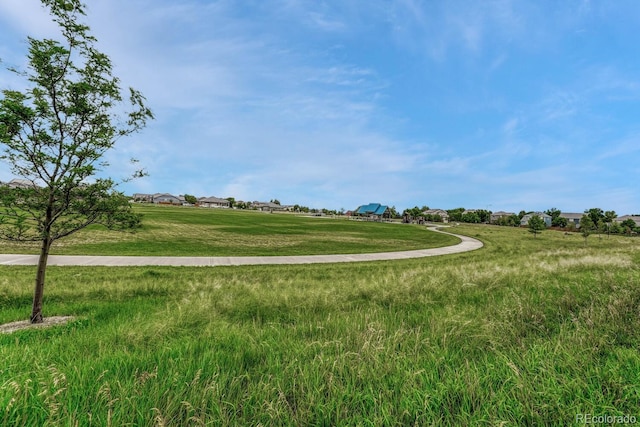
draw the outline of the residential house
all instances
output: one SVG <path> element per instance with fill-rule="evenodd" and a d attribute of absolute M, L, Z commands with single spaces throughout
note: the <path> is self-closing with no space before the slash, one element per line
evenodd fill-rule
<path fill-rule="evenodd" d="M 140 193 L 136 193 L 134 194 L 133 195 L 133 200 L 136 202 L 152 203 L 153 201 L 153 195 L 151 194 Z"/>
<path fill-rule="evenodd" d="M 198 199 L 198 204 L 200 207 L 213 208 L 230 208 L 230 201 L 228 200 L 212 196 L 210 197 L 203 197 Z"/>
<path fill-rule="evenodd" d="M 625 215 L 620 217 L 619 217 L 614 220 L 615 222 L 620 223 L 624 222 L 626 220 L 630 219 L 634 221 L 636 225 L 636 227 L 640 227 L 640 215 Z"/>
<path fill-rule="evenodd" d="M 251 204 L 251 208 L 267 212 L 279 211 L 283 211 L 287 209 L 285 207 L 275 203 L 271 202 L 261 202 L 255 201 Z"/>
<path fill-rule="evenodd" d="M 491 213 L 490 217 L 490 221 L 491 223 L 495 223 L 499 221 L 500 219 L 504 218 L 508 218 L 516 214 L 512 212 L 499 211 Z"/>
<path fill-rule="evenodd" d="M 579 228 L 581 219 L 584 215 L 584 213 L 562 213 L 558 216 L 567 220 L 567 226 L 571 226 L 572 223 L 575 228 Z"/>
<path fill-rule="evenodd" d="M 5 184 L 10 188 L 32 188 L 37 187 L 35 183 L 33 181 L 26 179 L 13 179 L 7 183 Z"/>
<path fill-rule="evenodd" d="M 534 212 L 536 213 L 532 213 L 524 215 L 520 222 L 521 226 L 527 226 L 528 224 L 529 219 L 534 216 L 537 216 L 543 219 L 544 222 L 547 227 L 550 227 L 552 223 L 552 217 L 549 215 L 543 212 Z"/>
<path fill-rule="evenodd" d="M 377 203 L 370 203 L 368 204 L 359 206 L 354 212 L 354 216 L 359 217 L 364 217 L 370 220 L 381 220 L 385 218 L 390 218 L 391 212 L 388 206 Z"/>
<path fill-rule="evenodd" d="M 177 197 L 173 195 L 166 193 L 157 193 L 152 195 L 152 203 L 157 204 L 170 204 L 181 205 L 182 201 Z"/>
<path fill-rule="evenodd" d="M 447 223 L 449 222 L 449 215 L 447 211 L 440 209 L 429 209 L 422 212 L 422 214 L 428 219 L 430 215 L 432 218 L 437 215 L 438 216 L 442 219 L 442 222 Z"/>

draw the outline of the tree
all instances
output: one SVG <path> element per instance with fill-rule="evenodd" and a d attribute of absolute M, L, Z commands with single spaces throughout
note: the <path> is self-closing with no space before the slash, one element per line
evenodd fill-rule
<path fill-rule="evenodd" d="M 587 241 L 588 237 L 595 228 L 596 226 L 591 217 L 588 213 L 585 213 L 581 219 L 580 224 L 580 230 L 585 240 L 585 246 L 587 245 Z"/>
<path fill-rule="evenodd" d="M 462 214 L 465 210 L 465 208 L 461 207 L 460 208 L 450 209 L 452 210 L 447 210 L 449 217 L 450 222 L 462 221 Z"/>
<path fill-rule="evenodd" d="M 467 212 L 461 216 L 461 221 L 467 223 L 480 223 L 481 219 L 478 213 L 476 212 Z"/>
<path fill-rule="evenodd" d="M 604 214 L 604 221 L 607 223 L 612 223 L 617 217 L 617 215 L 615 211 L 611 210 L 612 211 L 606 211 Z"/>
<path fill-rule="evenodd" d="M 544 212 L 548 215 L 552 217 L 552 219 L 555 218 L 559 217 L 561 215 L 561 211 L 558 209 L 554 207 Z"/>
<path fill-rule="evenodd" d="M 609 229 L 608 228 L 609 233 L 617 234 L 621 234 L 623 231 L 623 229 L 620 223 L 614 221 L 610 224 Z"/>
<path fill-rule="evenodd" d="M 533 233 L 535 238 L 536 237 L 538 236 L 536 235 L 546 228 L 546 225 L 544 221 L 540 216 L 536 215 L 532 215 L 528 221 L 528 226 L 529 232 Z"/>
<path fill-rule="evenodd" d="M 197 198 L 194 195 L 186 194 L 184 196 L 185 201 L 190 204 L 192 205 L 196 205 L 198 202 Z"/>
<path fill-rule="evenodd" d="M 628 218 L 623 221 L 620 224 L 621 227 L 627 235 L 629 235 L 637 229 L 636 224 L 634 220 L 630 218 Z"/>
<path fill-rule="evenodd" d="M 605 215 L 602 209 L 600 208 L 592 208 L 590 209 L 585 211 L 584 213 L 588 215 L 595 226 L 596 223 L 597 225 L 600 220 L 604 220 L 605 219 Z"/>
<path fill-rule="evenodd" d="M 615 224 L 615 220 L 617 216 L 616 212 L 612 210 L 610 211 L 605 211 L 604 213 L 604 217 L 605 229 L 607 233 L 608 237 L 609 236 L 611 232 L 615 232 L 612 230 L 614 229 L 613 224 Z"/>
<path fill-rule="evenodd" d="M 81 0 L 42 0 L 61 30 L 62 41 L 28 38 L 28 67 L 26 71 L 10 70 L 28 81 L 24 92 L 4 89 L 0 101 L 0 143 L 6 148 L 1 158 L 10 164 L 11 171 L 32 183 L 24 188 L 1 188 L 0 193 L 0 237 L 17 241 L 37 241 L 41 243 L 30 321 L 37 324 L 43 321 L 42 308 L 47 261 L 52 243 L 92 224 L 102 224 L 112 229 L 131 230 L 139 225 L 141 216 L 134 214 L 126 196 L 117 191 L 117 184 L 112 179 L 96 177 L 101 167 L 106 165 L 102 158 L 118 139 L 138 131 L 153 117 L 141 93 L 129 88 L 129 102 L 124 101 L 118 78 L 113 76 L 110 58 L 95 48 L 97 40 L 89 34 L 89 28 L 77 22 L 85 13 Z M 137 171 L 132 177 L 142 176 L 145 172 Z M 128 103 L 131 111 L 122 113 L 126 108 Z"/>
<path fill-rule="evenodd" d="M 561 216 L 561 212 L 558 208 L 552 208 L 544 212 L 553 218 L 551 220 L 551 225 L 554 227 L 558 227 L 563 228 L 567 226 L 567 219 Z"/>

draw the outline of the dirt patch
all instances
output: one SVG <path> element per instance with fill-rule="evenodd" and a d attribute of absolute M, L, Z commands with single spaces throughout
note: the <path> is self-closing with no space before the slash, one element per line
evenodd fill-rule
<path fill-rule="evenodd" d="M 73 316 L 52 316 L 50 317 L 45 317 L 42 323 L 35 324 L 31 324 L 28 320 L 12 322 L 6 324 L 0 325 L 0 333 L 6 333 L 6 334 L 21 330 L 27 329 L 38 328 L 44 328 L 64 324 L 75 319 Z"/>

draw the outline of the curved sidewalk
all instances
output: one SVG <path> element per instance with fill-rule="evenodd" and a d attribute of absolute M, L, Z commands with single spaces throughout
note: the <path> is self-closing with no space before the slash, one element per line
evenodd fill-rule
<path fill-rule="evenodd" d="M 460 243 L 451 246 L 408 251 L 359 254 L 345 254 L 294 256 L 258 256 L 236 257 L 157 257 L 135 256 L 77 256 L 49 255 L 48 265 L 63 266 L 224 266 L 257 265 L 330 263 L 357 262 L 410 259 L 467 252 L 481 248 L 484 244 L 477 239 L 445 232 L 431 228 L 431 230 L 452 235 L 461 239 Z M 37 265 L 38 255 L 22 255 L 0 254 L 0 265 Z"/>

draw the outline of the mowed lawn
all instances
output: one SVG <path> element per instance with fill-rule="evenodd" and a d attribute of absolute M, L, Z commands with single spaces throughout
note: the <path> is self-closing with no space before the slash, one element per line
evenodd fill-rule
<path fill-rule="evenodd" d="M 586 246 L 581 235 L 546 231 L 536 238 L 524 229 L 485 226 L 459 226 L 454 231 L 484 240 L 484 249 L 463 254 L 410 260 L 348 264 L 185 268 L 181 267 L 50 267 L 45 292 L 45 315 L 74 315 L 77 319 L 64 326 L 0 335 L 0 425 L 271 426 L 424 426 L 508 426 L 579 425 L 586 416 L 640 417 L 640 238 L 590 236 Z M 35 267 L 0 267 L 0 324 L 28 317 Z"/>
<path fill-rule="evenodd" d="M 382 223 L 278 213 L 221 209 L 143 205 L 135 205 L 136 211 L 143 214 L 143 224 L 141 229 L 134 233 L 112 232 L 96 225 L 54 243 L 52 254 L 94 255 L 199 256 L 240 256 L 346 254 L 411 250 L 451 245 L 460 242 L 457 238 L 428 231 L 423 227 L 394 223 Z M 0 252 L 5 253 L 38 253 L 38 243 L 17 244 L 0 241 Z"/>

